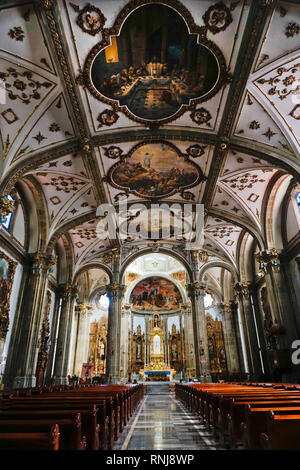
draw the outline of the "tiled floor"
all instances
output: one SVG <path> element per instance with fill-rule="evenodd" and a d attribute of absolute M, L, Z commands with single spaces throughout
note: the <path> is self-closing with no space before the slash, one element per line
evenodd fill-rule
<path fill-rule="evenodd" d="M 219 445 L 214 441 L 210 434 L 194 415 L 191 415 L 179 401 L 175 399 L 174 395 L 164 394 L 148 394 L 144 399 L 132 418 L 130 422 L 123 431 L 120 439 L 116 442 L 115 449 L 124 450 L 209 450 L 219 449 Z"/>

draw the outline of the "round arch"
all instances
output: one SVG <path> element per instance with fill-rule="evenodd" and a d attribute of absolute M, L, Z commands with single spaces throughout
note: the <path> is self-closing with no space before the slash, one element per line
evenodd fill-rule
<path fill-rule="evenodd" d="M 97 269 L 101 269 L 106 272 L 106 273 L 109 277 L 110 282 L 112 282 L 113 278 L 113 276 L 112 272 L 109 268 L 109 267 L 105 265 L 100 262 L 94 261 L 94 262 L 86 264 L 82 266 L 74 273 L 73 278 L 73 282 L 75 282 L 78 277 L 86 271 L 97 268 Z"/>
<path fill-rule="evenodd" d="M 136 252 L 131 255 L 128 256 L 121 268 L 120 273 L 120 280 L 122 280 L 125 274 L 125 271 L 130 264 L 138 258 L 147 254 L 152 253 L 153 253 L 153 249 L 151 248 L 146 248 L 144 249 Z M 185 259 L 177 253 L 168 249 L 164 248 L 160 248 L 158 252 L 169 256 L 175 259 L 183 265 L 187 272 L 190 280 L 193 278 L 191 269 L 186 259 Z"/>
<path fill-rule="evenodd" d="M 223 268 L 231 272 L 231 273 L 236 280 L 237 282 L 238 278 L 238 274 L 234 267 L 228 263 L 221 261 L 212 261 L 205 264 L 200 268 L 199 275 L 199 281 L 202 282 L 203 277 L 206 272 L 207 271 L 211 268 L 218 267 Z"/>

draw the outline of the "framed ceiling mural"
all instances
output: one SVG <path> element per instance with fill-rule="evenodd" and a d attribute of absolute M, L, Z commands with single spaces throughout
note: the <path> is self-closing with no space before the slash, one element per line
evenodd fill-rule
<path fill-rule="evenodd" d="M 102 40 L 92 48 L 87 57 L 82 75 L 78 81 L 86 86 L 89 91 L 99 100 L 111 105 L 111 109 L 107 109 L 98 116 L 99 127 L 111 125 L 117 121 L 119 112 L 123 112 L 131 119 L 150 127 L 173 121 L 187 111 L 195 113 L 197 104 L 209 100 L 232 78 L 228 72 L 225 59 L 222 52 L 214 42 L 207 39 L 206 34 L 209 29 L 214 35 L 225 29 L 233 21 L 229 10 L 221 1 L 203 15 L 204 26 L 197 26 L 188 10 L 178 0 L 132 0 L 119 13 L 112 28 L 104 28 L 106 19 L 98 8 L 88 5 L 80 11 L 77 22 L 86 33 L 95 34 L 101 32 Z"/>
<path fill-rule="evenodd" d="M 193 154 L 188 148 L 186 154 L 182 154 L 178 148 L 169 142 L 161 141 L 151 143 L 147 142 L 142 142 L 134 146 L 127 155 L 122 155 L 121 148 L 117 154 L 117 147 L 114 147 L 113 158 L 119 155 L 119 161 L 110 168 L 107 175 L 104 180 L 108 182 L 114 187 L 123 190 L 125 195 L 131 193 L 139 197 L 150 199 L 155 199 L 172 195 L 179 192 L 184 199 L 193 199 L 195 195 L 185 189 L 192 188 L 207 178 L 203 175 L 201 168 L 195 162 L 190 159 L 191 156 L 198 157 L 204 154 L 199 150 Z M 110 149 L 106 148 L 104 153 L 108 156 L 111 154 Z"/>
<path fill-rule="evenodd" d="M 167 279 L 160 277 L 152 276 L 141 281 L 135 286 L 130 296 L 130 302 L 134 309 L 146 311 L 160 310 L 164 311 L 178 309 L 182 302 L 182 298 L 177 286 Z"/>

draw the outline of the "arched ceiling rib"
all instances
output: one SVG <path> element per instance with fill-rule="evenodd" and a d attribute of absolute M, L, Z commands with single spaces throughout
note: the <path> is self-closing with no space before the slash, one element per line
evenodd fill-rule
<path fill-rule="evenodd" d="M 299 41 L 300 5 L 294 2 L 228 1 L 222 2 L 232 19 L 223 30 L 214 34 L 209 28 L 205 35 L 221 50 L 232 79 L 207 101 L 195 107 L 206 109 L 203 121 L 196 120 L 191 109 L 175 120 L 159 127 L 148 127 L 119 112 L 115 124 L 99 126 L 99 115 L 109 106 L 94 97 L 82 83 L 82 73 L 89 50 L 101 40 L 101 32 L 92 36 L 83 31 L 78 22 L 83 2 L 50 1 L 18 2 L 12 6 L 7 2 L 2 2 L 0 19 L 1 27 L 0 76 L 7 90 L 6 103 L 0 105 L 2 172 L 0 187 L 7 191 L 21 178 L 30 176 L 47 200 L 48 240 L 50 253 L 63 233 L 67 234 L 73 245 L 75 269 L 102 257 L 115 245 L 126 251 L 126 241 L 102 241 L 97 239 L 95 213 L 99 204 L 115 203 L 120 189 L 112 186 L 107 178 L 112 167 L 118 161 L 108 156 L 107 149 L 114 145 L 122 155 L 128 155 L 136 145 L 144 142 L 148 145 L 158 143 L 174 145 L 178 152 L 177 161 L 181 166 L 192 146 L 201 147 L 200 153 L 195 158 L 189 154 L 189 160 L 200 168 L 204 178 L 185 192 L 177 191 L 158 200 L 186 203 L 185 197 L 191 197 L 194 203 L 203 203 L 209 214 L 206 220 L 204 248 L 213 256 L 238 267 L 239 245 L 245 231 L 256 239 L 261 248 L 267 243 L 264 237 L 263 200 L 272 183 L 283 170 L 299 179 L 299 92 L 300 64 Z M 200 28 L 204 26 L 203 15 L 218 2 L 209 0 L 181 1 L 167 0 L 158 3 L 173 6 L 183 5 Z M 100 9 L 106 18 L 105 27 L 111 29 L 123 6 L 135 4 L 124 0 L 95 0 L 92 5 Z M 129 193 L 129 202 L 146 200 Z M 144 248 L 153 244 L 153 240 L 144 244 Z M 166 239 L 165 247 L 172 247 Z"/>

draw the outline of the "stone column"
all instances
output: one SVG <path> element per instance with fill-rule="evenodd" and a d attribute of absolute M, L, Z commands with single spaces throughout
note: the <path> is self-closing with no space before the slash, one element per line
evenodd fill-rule
<path fill-rule="evenodd" d="M 185 363 L 184 358 L 186 357 L 185 344 L 185 339 L 183 323 L 183 313 L 181 312 L 179 317 L 180 323 L 180 333 L 181 345 L 182 363 L 182 376 L 185 377 Z"/>
<path fill-rule="evenodd" d="M 291 285 L 289 285 L 288 270 L 286 269 L 284 256 L 281 251 L 274 248 L 257 254 L 256 258 L 260 265 L 260 270 L 265 279 L 268 298 L 272 317 L 267 323 L 272 323 L 269 327 L 265 324 L 264 328 L 273 339 L 276 346 L 269 346 L 268 354 L 270 367 L 273 372 L 279 368 L 282 374 L 282 381 L 296 381 L 299 376 L 300 367 L 291 363 L 291 356 L 293 351 L 292 346 L 293 341 L 299 339 L 300 335 L 297 319 L 299 312 L 295 309 L 295 305 L 292 299 L 292 292 Z"/>
<path fill-rule="evenodd" d="M 93 307 L 83 302 L 79 303 L 75 306 L 75 314 L 77 317 L 76 340 L 75 345 L 73 370 L 76 375 L 81 375 L 82 368 L 82 364 L 88 362 L 89 335 L 90 321 L 90 314 L 92 313 Z"/>
<path fill-rule="evenodd" d="M 30 255 L 30 264 L 24 270 L 24 285 L 20 298 L 20 303 L 17 311 L 12 334 L 4 378 L 4 384 L 8 387 L 31 387 L 36 385 L 36 379 L 35 375 L 38 352 L 38 342 L 41 323 L 41 319 L 44 302 L 48 281 L 48 274 L 52 271 L 52 267 L 56 262 L 56 257 L 40 252 Z"/>
<path fill-rule="evenodd" d="M 188 294 L 192 302 L 193 325 L 194 331 L 194 343 L 195 353 L 196 373 L 197 377 L 203 382 L 211 382 L 211 381 L 208 346 L 207 330 L 204 304 L 205 286 L 197 281 L 188 285 Z"/>
<path fill-rule="evenodd" d="M 237 283 L 234 288 L 239 304 L 243 329 L 249 374 L 249 380 L 257 380 L 262 373 L 262 367 L 260 355 L 260 345 L 258 341 L 257 328 L 254 312 L 251 299 L 251 283 L 243 280 L 241 283 Z"/>
<path fill-rule="evenodd" d="M 269 301 L 271 307 L 273 318 L 273 322 L 284 328 L 285 332 L 284 334 L 278 336 L 278 343 L 280 348 L 290 348 L 292 341 L 299 338 L 300 333 L 298 330 L 298 326 L 295 317 L 298 313 L 294 311 L 293 305 L 291 299 L 291 293 L 288 279 L 286 272 L 284 261 L 281 251 L 276 249 L 272 249 L 258 254 L 256 256 L 265 275 L 265 278 Z"/>
<path fill-rule="evenodd" d="M 121 325 L 120 310 L 120 305 L 124 290 L 124 286 L 116 283 L 111 284 L 106 286 L 106 290 L 109 301 L 108 321 L 107 344 L 106 373 L 106 378 L 108 383 L 118 383 L 120 379 L 119 375 L 120 369 L 120 329 Z"/>
<path fill-rule="evenodd" d="M 192 310 L 192 306 L 187 305 L 186 316 L 185 315 L 186 323 L 186 365 L 187 379 L 189 379 L 191 375 L 191 370 L 196 368 L 195 365 L 195 357 L 194 340 L 193 319 Z"/>
<path fill-rule="evenodd" d="M 70 339 L 71 341 L 70 334 L 71 331 L 70 326 L 74 300 L 77 293 L 77 287 L 67 283 L 59 286 L 59 293 L 61 300 L 60 305 L 59 320 L 58 333 L 56 341 L 56 349 L 53 376 L 55 376 L 55 384 L 68 384 L 67 374 L 68 358 Z"/>
<path fill-rule="evenodd" d="M 235 326 L 233 316 L 234 315 L 232 301 L 229 302 L 222 303 L 218 305 L 218 306 L 222 315 L 223 334 L 228 373 L 231 374 L 236 374 L 240 371 L 242 371 L 242 363 L 239 356 L 238 343 L 238 339 L 235 330 Z"/>

